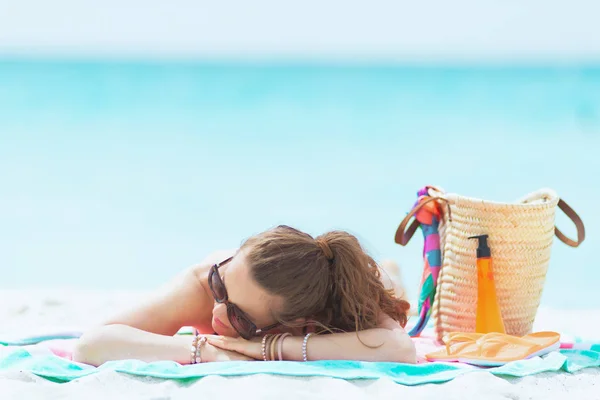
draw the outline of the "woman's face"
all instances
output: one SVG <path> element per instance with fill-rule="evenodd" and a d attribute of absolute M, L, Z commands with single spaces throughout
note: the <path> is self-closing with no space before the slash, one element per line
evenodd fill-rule
<path fill-rule="evenodd" d="M 272 325 L 277 322 L 275 315 L 282 302 L 280 297 L 269 294 L 255 282 L 251 275 L 250 267 L 247 264 L 243 251 L 239 251 L 232 260 L 220 267 L 218 271 L 226 289 L 229 302 L 234 304 L 245 313 L 258 329 Z M 215 332 L 220 335 L 235 337 L 239 336 L 238 332 L 232 327 L 227 315 L 227 307 L 225 303 L 215 303 L 213 310 L 212 327 Z"/>

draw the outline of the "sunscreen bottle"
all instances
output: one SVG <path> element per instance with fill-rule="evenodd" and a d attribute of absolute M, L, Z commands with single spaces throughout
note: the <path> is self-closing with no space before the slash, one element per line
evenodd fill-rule
<path fill-rule="evenodd" d="M 491 251 L 487 243 L 488 235 L 471 236 L 469 239 L 478 239 L 477 258 L 478 293 L 477 300 L 476 323 L 476 333 L 488 333 L 492 332 L 505 333 L 505 329 L 497 299 L 495 283 L 493 272 L 492 263 Z"/>

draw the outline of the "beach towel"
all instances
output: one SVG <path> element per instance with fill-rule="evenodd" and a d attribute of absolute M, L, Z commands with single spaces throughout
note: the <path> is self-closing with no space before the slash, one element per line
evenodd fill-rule
<path fill-rule="evenodd" d="M 200 378 L 211 375 L 230 376 L 265 374 L 310 377 L 314 376 L 329 377 L 351 380 L 358 379 L 375 379 L 386 377 L 400 384 L 407 385 L 415 385 L 446 382 L 466 373 L 483 370 L 482 368 L 456 363 L 426 362 L 423 355 L 439 347 L 432 335 L 432 329 L 428 325 L 419 337 L 414 339 L 420 362 L 416 365 L 382 362 L 334 361 L 291 362 L 220 362 L 190 365 L 183 365 L 170 361 L 163 361 L 148 363 L 137 360 L 112 361 L 97 367 L 71 361 L 71 352 L 76 341 L 77 331 L 59 331 L 8 339 L 0 337 L 0 366 L 0 371 L 9 369 L 24 370 L 56 382 L 66 382 L 105 370 L 109 370 L 139 376 L 144 376 L 168 379 L 181 379 Z M 585 368 L 600 367 L 600 341 L 593 342 L 588 341 L 585 348 L 577 348 L 573 342 L 564 343 L 567 348 L 544 356 L 510 363 L 501 367 L 483 369 L 496 376 L 519 377 L 545 372 L 575 372 Z M 179 334 L 187 334 L 191 332 L 184 328 Z M 579 345 L 583 347 L 583 341 Z"/>
<path fill-rule="evenodd" d="M 310 377 L 319 376 L 351 380 L 360 379 L 376 379 L 386 377 L 400 384 L 407 385 L 415 385 L 447 382 L 461 375 L 481 369 L 460 364 L 442 363 L 426 363 L 414 365 L 381 362 L 332 361 L 291 362 L 287 361 L 277 362 L 222 362 L 188 365 L 183 366 L 171 361 L 162 361 L 147 363 L 137 360 L 125 360 L 108 362 L 97 368 L 34 350 L 30 347 L 7 347 L 0 350 L 0 370 L 12 369 L 28 371 L 36 375 L 58 382 L 66 382 L 105 370 L 109 370 L 134 375 L 170 379 L 182 379 L 199 378 L 212 375 L 233 376 L 264 374 Z M 600 367 L 600 352 L 585 350 L 562 350 L 551 353 L 543 358 L 536 358 L 510 363 L 501 367 L 486 369 L 490 373 L 498 376 L 519 377 L 545 372 L 575 372 L 585 368 Z"/>

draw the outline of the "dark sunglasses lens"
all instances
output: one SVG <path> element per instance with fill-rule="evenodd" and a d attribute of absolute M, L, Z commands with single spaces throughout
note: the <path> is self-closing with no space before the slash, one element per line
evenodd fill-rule
<path fill-rule="evenodd" d="M 229 320 L 233 328 L 239 333 L 241 337 L 248 340 L 254 336 L 256 332 L 256 328 L 252 322 L 236 307 L 232 305 L 230 305 L 227 310 Z"/>
<path fill-rule="evenodd" d="M 211 271 L 210 282 L 212 291 L 216 301 L 221 302 L 226 298 L 226 292 L 225 287 L 217 270 L 213 266 L 213 270 Z"/>

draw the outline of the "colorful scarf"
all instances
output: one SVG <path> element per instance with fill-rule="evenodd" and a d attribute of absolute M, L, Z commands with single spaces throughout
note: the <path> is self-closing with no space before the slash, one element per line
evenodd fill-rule
<path fill-rule="evenodd" d="M 418 303 L 418 320 L 413 328 L 408 334 L 412 337 L 419 336 L 427 324 L 431 313 L 431 309 L 434 300 L 439 272 L 442 264 L 440 247 L 439 224 L 441 217 L 441 210 L 439 204 L 434 200 L 423 206 L 414 216 L 419 223 L 424 237 L 424 247 L 423 254 L 424 266 Z M 415 208 L 422 202 L 430 198 L 428 191 L 429 187 L 424 187 L 417 193 L 418 199 L 414 206 Z"/>

